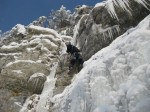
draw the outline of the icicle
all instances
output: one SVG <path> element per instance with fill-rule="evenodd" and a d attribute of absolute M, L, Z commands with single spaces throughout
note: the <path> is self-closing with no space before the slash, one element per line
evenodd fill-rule
<path fill-rule="evenodd" d="M 117 19 L 118 20 L 119 20 L 115 10 L 114 4 L 113 4 L 112 0 L 110 0 L 106 2 L 106 8 L 108 12 L 111 16 L 112 17 Z"/>
<path fill-rule="evenodd" d="M 38 85 L 39 79 L 35 79 L 34 85 L 34 89 L 35 91 Z"/>
<path fill-rule="evenodd" d="M 130 9 L 129 2 L 129 0 L 114 0 L 113 3 L 114 1 L 114 5 L 118 6 L 116 7 L 120 7 L 125 11 L 126 11 L 130 14 L 131 14 L 130 10 L 127 9 Z"/>
<path fill-rule="evenodd" d="M 150 10 L 147 6 L 148 5 L 150 5 L 144 0 L 133 0 L 136 2 L 143 5 L 146 9 Z"/>
<path fill-rule="evenodd" d="M 84 14 L 81 18 L 77 24 L 78 25 L 75 25 L 74 29 L 74 33 L 73 37 L 72 44 L 76 45 L 77 43 L 77 39 L 79 32 L 80 26 L 84 19 L 86 19 L 88 16 L 88 14 Z"/>
<path fill-rule="evenodd" d="M 95 7 L 101 6 L 105 6 L 107 10 L 111 17 L 116 19 L 119 20 L 118 16 L 117 16 L 115 8 L 117 7 L 121 8 L 125 11 L 129 13 L 131 15 L 132 15 L 130 9 L 131 11 L 130 5 L 129 4 L 131 0 L 110 0 L 106 0 L 106 1 L 95 5 Z M 150 4 L 145 1 L 147 0 L 132 0 L 133 1 L 134 1 L 142 5 L 149 10 L 150 10 L 150 9 L 146 6 Z"/>
<path fill-rule="evenodd" d="M 106 37 L 105 37 L 104 33 L 102 33 L 104 40 L 105 41 L 106 41 Z"/>
<path fill-rule="evenodd" d="M 108 38 L 113 39 L 113 35 L 115 32 L 115 30 L 118 34 L 120 31 L 119 25 L 115 25 L 115 26 L 104 29 L 101 29 L 101 31 L 99 31 L 100 35 L 101 33 L 104 39 L 105 41 L 107 37 Z"/>
<path fill-rule="evenodd" d="M 119 25 L 115 25 L 117 26 L 115 27 L 118 34 L 120 32 L 120 28 Z"/>
<path fill-rule="evenodd" d="M 77 43 L 77 37 L 79 33 L 79 30 L 81 22 L 83 16 L 82 16 L 78 23 L 77 22 L 77 26 L 76 24 L 73 31 L 74 33 L 72 42 L 75 46 Z"/>

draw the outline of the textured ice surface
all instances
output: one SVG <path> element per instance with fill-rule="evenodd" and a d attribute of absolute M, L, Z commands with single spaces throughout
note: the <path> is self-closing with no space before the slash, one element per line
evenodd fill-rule
<path fill-rule="evenodd" d="M 130 112 L 149 112 L 150 94 L 150 53 L 149 54 L 150 48 L 150 29 L 149 24 L 150 20 L 150 16 L 147 16 L 136 28 L 129 30 L 124 34 L 116 39 L 111 45 L 103 49 L 91 57 L 88 61 L 84 63 L 84 67 L 74 78 L 71 85 L 66 88 L 63 93 L 58 95 L 54 96 L 52 100 L 55 104 L 55 112 Z"/>

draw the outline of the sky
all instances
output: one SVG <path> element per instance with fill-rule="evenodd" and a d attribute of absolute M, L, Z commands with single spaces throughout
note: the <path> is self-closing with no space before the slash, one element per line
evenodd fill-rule
<path fill-rule="evenodd" d="M 27 25 L 32 22 L 32 21 L 37 19 L 38 17 L 43 16 L 49 16 L 50 13 L 52 9 L 55 10 L 59 9 L 62 6 L 60 5 L 64 5 L 67 9 L 72 10 L 73 10 L 75 6 L 80 5 L 86 5 L 93 6 L 97 3 L 103 0 L 0 0 L 0 30 L 2 30 L 4 32 L 10 30 L 11 30 L 11 28 L 17 24 L 20 24 Z"/>

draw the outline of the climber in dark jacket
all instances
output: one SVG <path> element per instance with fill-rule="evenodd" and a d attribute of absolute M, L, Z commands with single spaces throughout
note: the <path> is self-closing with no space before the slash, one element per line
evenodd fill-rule
<path fill-rule="evenodd" d="M 77 67 L 78 65 L 78 70 L 79 72 L 82 67 L 84 62 L 84 61 L 82 57 L 79 52 L 75 52 L 73 55 L 72 59 L 70 60 L 69 69 L 70 71 L 76 63 Z"/>
<path fill-rule="evenodd" d="M 69 70 L 71 70 L 76 62 L 76 59 L 74 58 L 70 60 L 69 66 Z"/>
<path fill-rule="evenodd" d="M 81 55 L 79 53 L 79 56 L 77 60 L 78 70 L 79 71 L 82 69 L 84 61 Z"/>
<path fill-rule="evenodd" d="M 67 46 L 67 51 L 66 52 L 71 54 L 72 55 L 76 52 L 80 52 L 80 50 L 76 47 L 72 45 L 71 44 L 70 42 Z"/>
<path fill-rule="evenodd" d="M 82 58 L 78 58 L 77 62 L 78 62 L 79 65 L 83 65 L 84 61 Z"/>
<path fill-rule="evenodd" d="M 76 60 L 80 59 L 78 58 L 81 57 L 80 53 L 79 52 L 75 52 L 73 55 Z"/>

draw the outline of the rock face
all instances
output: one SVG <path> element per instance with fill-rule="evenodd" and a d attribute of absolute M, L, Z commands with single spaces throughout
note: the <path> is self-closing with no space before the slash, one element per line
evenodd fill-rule
<path fill-rule="evenodd" d="M 139 4 L 133 0 L 131 0 L 129 6 L 130 6 L 129 9 L 131 9 L 130 13 L 129 13 L 122 8 L 118 7 L 115 7 L 115 11 L 117 15 L 118 19 L 112 17 L 106 7 L 106 5 L 102 5 L 96 6 L 92 9 L 90 13 L 86 14 L 82 14 L 82 17 L 80 14 L 80 19 L 74 29 L 74 35 L 72 43 L 79 48 L 83 54 L 83 56 L 85 59 L 85 60 L 89 59 L 92 55 L 101 49 L 107 46 L 116 38 L 120 35 L 122 34 L 130 28 L 135 26 L 145 17 L 149 14 L 149 10 L 146 9 L 143 5 Z"/>
<path fill-rule="evenodd" d="M 10 35 L 6 38 L 2 38 L 1 40 L 0 57 L 0 87 L 1 97 L 0 101 L 1 105 L 0 109 L 4 112 L 10 112 L 10 110 L 12 110 L 11 112 L 18 112 L 22 106 L 22 105 L 25 101 L 26 97 L 27 97 L 33 94 L 40 94 L 42 91 L 43 87 L 48 75 L 49 75 L 51 71 L 50 69 L 54 62 L 57 62 L 59 56 L 62 52 L 64 47 L 64 42 L 63 44 L 62 40 L 57 32 L 51 29 L 48 29 L 32 25 L 25 28 L 23 25 L 17 25 L 10 31 Z M 3 97 L 8 100 L 5 101 Z M 65 40 L 67 37 L 64 36 Z"/>

